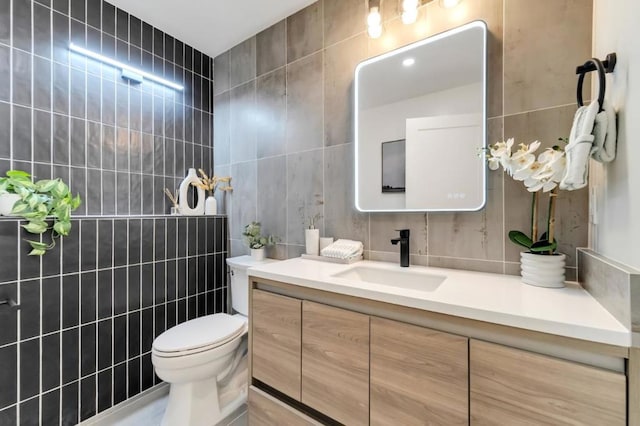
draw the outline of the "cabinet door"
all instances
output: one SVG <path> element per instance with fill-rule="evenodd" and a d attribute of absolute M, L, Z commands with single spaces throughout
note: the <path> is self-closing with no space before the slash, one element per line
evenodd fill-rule
<path fill-rule="evenodd" d="M 252 293 L 252 310 L 251 314 L 252 328 L 252 376 L 261 381 L 296 400 L 300 400 L 301 366 L 301 313 L 302 301 L 254 289 Z"/>
<path fill-rule="evenodd" d="M 578 425 L 610 426 L 626 424 L 626 377 L 621 374 L 494 344 L 471 340 L 470 351 L 471 425 Z"/>
<path fill-rule="evenodd" d="M 371 425 L 468 425 L 468 338 L 449 334 L 395 321 L 372 317 L 371 322 L 371 401 Z"/>
<path fill-rule="evenodd" d="M 368 425 L 369 415 L 369 316 L 311 302 L 303 301 L 302 360 L 302 402 L 324 414 L 344 424 L 353 425 Z"/>
<path fill-rule="evenodd" d="M 252 386 L 249 388 L 248 403 L 248 424 L 251 426 L 279 426 L 283 425 L 292 426 L 319 426 L 321 424 L 270 395 Z"/>

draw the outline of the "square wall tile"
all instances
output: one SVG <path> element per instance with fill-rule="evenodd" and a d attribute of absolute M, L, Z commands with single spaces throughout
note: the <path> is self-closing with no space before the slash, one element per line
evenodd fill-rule
<path fill-rule="evenodd" d="M 267 73 L 286 64 L 286 21 L 283 20 L 264 30 L 256 35 L 256 64 L 257 76 Z"/>
<path fill-rule="evenodd" d="M 285 153 L 286 127 L 287 114 L 286 105 L 287 96 L 286 91 L 286 72 L 283 67 L 277 70 L 264 75 L 260 77 L 256 80 L 256 114 L 259 118 L 256 120 L 257 128 L 257 158 L 269 157 Z"/>
<path fill-rule="evenodd" d="M 286 152 L 291 153 L 323 147 L 323 52 L 319 52 L 287 66 L 287 107 Z"/>
<path fill-rule="evenodd" d="M 523 0 L 505 1 L 504 76 L 504 114 L 512 114 L 555 106 L 575 103 L 575 91 L 576 79 L 573 69 L 591 56 L 592 9 L 592 0 L 569 0 L 560 2 L 552 0 L 545 0 L 534 2 Z"/>
<path fill-rule="evenodd" d="M 318 1 L 303 9 L 287 18 L 287 64 L 317 51 L 323 47 L 323 21 L 322 12 L 323 2 Z"/>

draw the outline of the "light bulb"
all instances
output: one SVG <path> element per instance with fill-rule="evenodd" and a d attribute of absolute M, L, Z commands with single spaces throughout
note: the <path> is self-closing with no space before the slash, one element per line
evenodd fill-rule
<path fill-rule="evenodd" d="M 367 21 L 369 27 L 378 26 L 381 24 L 381 16 L 379 12 L 379 8 L 377 7 L 372 7 L 368 16 Z"/>
<path fill-rule="evenodd" d="M 418 13 L 419 0 L 403 0 L 402 7 L 403 11 L 401 16 L 403 24 L 410 24 L 414 23 L 417 19 Z"/>
<path fill-rule="evenodd" d="M 403 0 L 402 6 L 403 10 L 407 11 L 413 9 L 417 9 L 417 8 L 419 4 L 419 0 Z"/>
<path fill-rule="evenodd" d="M 459 4 L 461 0 L 440 0 L 439 2 L 440 6 L 444 8 L 449 9 L 453 8 Z"/>
<path fill-rule="evenodd" d="M 402 65 L 406 67 L 409 67 L 415 64 L 415 59 L 413 58 L 407 58 L 403 60 Z"/>
<path fill-rule="evenodd" d="M 382 21 L 380 13 L 378 7 L 372 7 L 369 14 L 367 18 L 368 29 L 368 33 L 371 38 L 379 38 L 382 34 L 382 27 L 381 23 Z"/>

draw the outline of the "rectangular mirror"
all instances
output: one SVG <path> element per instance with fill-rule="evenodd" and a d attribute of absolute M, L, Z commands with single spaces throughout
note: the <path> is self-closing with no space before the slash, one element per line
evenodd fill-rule
<path fill-rule="evenodd" d="M 486 166 L 482 149 L 486 146 L 487 27 L 484 22 L 476 21 L 367 60 L 358 65 L 355 72 L 355 206 L 361 211 L 478 211 L 486 204 Z"/>

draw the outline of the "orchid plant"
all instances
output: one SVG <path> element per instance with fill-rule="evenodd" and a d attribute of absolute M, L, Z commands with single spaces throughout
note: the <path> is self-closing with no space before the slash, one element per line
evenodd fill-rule
<path fill-rule="evenodd" d="M 501 167 L 510 176 L 515 180 L 523 182 L 528 191 L 532 193 L 531 214 L 531 230 L 529 235 L 517 230 L 510 231 L 508 235 L 512 242 L 528 249 L 531 253 L 545 255 L 553 255 L 558 246 L 555 237 L 555 212 L 560 182 L 564 175 L 566 167 L 566 160 L 564 148 L 558 145 L 546 149 L 536 157 L 536 153 L 541 145 L 539 141 L 535 141 L 529 144 L 519 144 L 517 150 L 513 152 L 514 139 L 510 138 L 505 142 L 497 142 L 487 148 L 487 157 L 488 165 L 491 170 L 497 170 Z M 540 192 L 549 196 L 549 205 L 546 224 L 548 229 L 540 236 L 538 229 Z M 566 143 L 565 138 L 560 140 Z"/>

